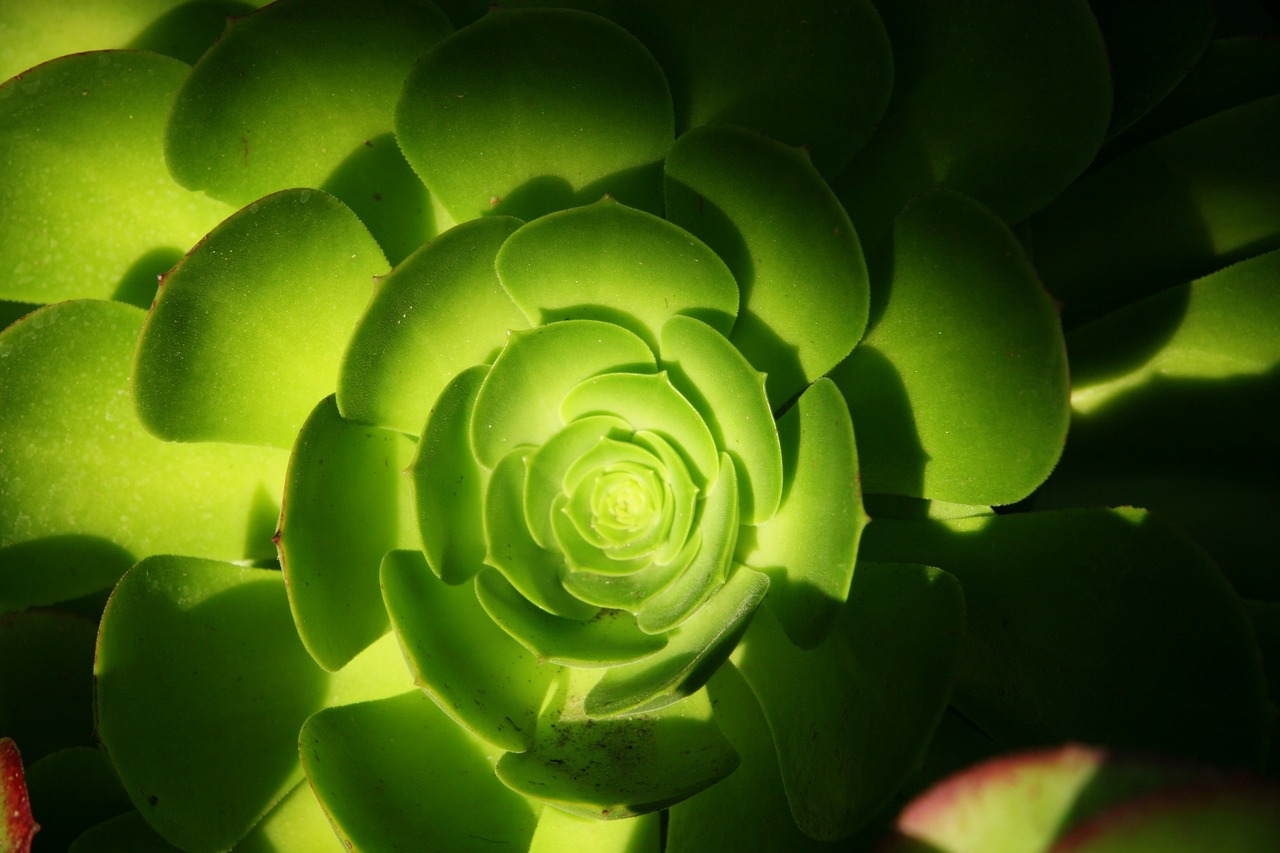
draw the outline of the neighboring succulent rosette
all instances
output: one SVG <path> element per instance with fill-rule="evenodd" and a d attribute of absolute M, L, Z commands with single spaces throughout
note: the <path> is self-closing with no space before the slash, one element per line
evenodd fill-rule
<path fill-rule="evenodd" d="M 340 841 L 351 849 L 672 851 L 841 849 L 871 844 L 902 799 L 961 765 L 1003 749 L 1076 739 L 1260 767 L 1274 726 L 1255 630 L 1210 558 L 1173 526 L 1140 509 L 993 512 L 1029 498 L 1051 507 L 1125 502 L 1167 474 L 1174 497 L 1199 487 L 1205 471 L 1170 464 L 1163 441 L 1121 463 L 1130 421 L 1109 425 L 1107 400 L 1163 402 L 1161 378 L 1273 373 L 1277 227 L 1264 213 L 1280 187 L 1261 140 L 1280 139 L 1275 97 L 1182 106 L 1205 121 L 1165 135 L 1138 120 L 1204 50 L 1213 22 L 1198 11 L 1162 35 L 1171 59 L 1124 70 L 1145 44 L 1122 16 L 1072 0 L 957 10 L 942 0 L 877 3 L 597 2 L 588 11 L 409 0 L 282 0 L 208 31 L 205 7 L 139 1 L 121 49 L 72 54 L 36 66 L 0 87 L 0 256 L 15 261 L 2 293 L 19 319 L 0 335 L 0 644 L 0 689 L 32 700 L 0 717 L 23 746 L 36 820 L 75 849 L 316 850 Z M 1089 212 L 1159 195 L 1161 168 L 1190 171 L 1232 145 L 1231 168 L 1262 183 L 1242 214 L 1210 190 L 1233 183 L 1215 172 L 1188 190 L 1214 239 L 1138 260 L 1152 280 L 1125 281 L 1130 246 L 1114 251 Z M 1263 638 L 1275 620 L 1273 574 L 1249 568 L 1262 543 L 1217 550 Z M 1203 451 L 1217 488 L 1241 504 L 1275 498 L 1230 452 Z M 53 55 L 102 44 L 52 29 L 29 43 Z M 1139 331 L 1156 355 L 1138 367 L 1118 325 Z M 23 67 L 43 57 L 8 46 L 0 59 Z M 1074 319 L 1067 337 L 1042 275 Z M 1202 524 L 1215 549 L 1233 528 Z M 1192 527 L 1186 500 L 1167 511 Z M 42 32 L 23 12 L 0 18 Z"/>

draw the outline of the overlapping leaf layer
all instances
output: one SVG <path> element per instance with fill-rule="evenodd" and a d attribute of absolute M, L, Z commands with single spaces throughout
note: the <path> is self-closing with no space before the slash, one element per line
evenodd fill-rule
<path fill-rule="evenodd" d="M 1204 4 L 1153 32 L 1110 3 L 771 2 L 524 2 L 279 0 L 269 5 L 141 0 L 80 8 L 87 29 L 45 26 L 21 3 L 1 8 L 3 74 L 43 61 L 0 87 L 0 296 L 7 326 L 0 337 L 0 727 L 23 748 L 34 818 L 69 849 L 314 850 L 337 839 L 351 849 L 674 851 L 864 849 L 906 796 L 959 765 L 1004 749 L 1078 738 L 1258 770 L 1270 761 L 1279 588 L 1266 522 L 1276 508 L 1276 286 L 1277 113 L 1266 48 L 1239 44 Z M 1194 533 L 1210 554 L 1154 512 L 1073 507 L 1149 504 Z"/>

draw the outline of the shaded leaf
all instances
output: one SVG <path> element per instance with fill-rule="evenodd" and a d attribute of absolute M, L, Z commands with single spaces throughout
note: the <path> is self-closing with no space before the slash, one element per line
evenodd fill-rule
<path fill-rule="evenodd" d="M 894 223 L 887 289 L 881 309 L 862 343 L 831 375 L 846 396 L 856 426 L 863 489 L 968 504 L 1008 504 L 1022 499 L 1047 477 L 1061 453 L 1069 416 L 1066 352 L 1055 308 L 1009 229 L 984 207 L 955 192 L 937 191 L 910 202 Z"/>
<path fill-rule="evenodd" d="M 862 334 L 867 317 L 868 287 L 861 246 L 845 212 L 804 153 L 737 127 L 706 127 L 683 134 L 666 161 L 667 216 L 702 240 L 724 259 L 739 283 L 740 313 L 730 339 L 756 369 L 767 374 L 768 398 L 775 409 L 846 356 Z"/>
<path fill-rule="evenodd" d="M 70 599 L 110 586 L 137 558 L 156 553 L 193 553 L 228 559 L 275 557 L 271 536 L 277 517 L 287 455 L 279 450 L 213 444 L 181 445 L 159 441 L 139 425 L 129 394 L 129 365 L 145 314 L 120 303 L 81 301 L 50 306 L 27 316 L 0 335 L 0 355 L 6 367 L 0 375 L 0 562 L 5 609 Z"/>
<path fill-rule="evenodd" d="M 502 242 L 521 224 L 510 217 L 493 217 L 457 226 L 426 245 L 378 281 L 371 302 L 357 324 L 343 358 L 337 393 L 339 410 L 345 418 L 396 429 L 414 436 L 421 431 L 431 408 L 448 383 L 466 368 L 491 362 L 506 341 L 508 332 L 529 326 L 500 285 L 493 264 Z"/>
<path fill-rule="evenodd" d="M 630 716 L 594 719 L 583 714 L 582 701 L 602 670 L 565 670 L 566 677 L 540 716 L 535 742 L 527 752 L 505 754 L 496 766 L 498 777 L 515 791 L 578 815 L 600 819 L 621 819 L 660 810 L 726 777 L 737 764 L 737 757 L 716 726 L 705 693 L 698 693 L 659 711 Z"/>
<path fill-rule="evenodd" d="M 356 849 L 467 850 L 502 845 L 525 850 L 532 839 L 540 809 L 539 805 L 506 789 L 494 776 L 492 746 L 458 726 L 418 690 L 390 698 L 321 711 L 308 719 L 300 734 L 300 749 L 307 776 L 344 845 Z"/>
<path fill-rule="evenodd" d="M 654 59 L 633 36 L 603 18 L 567 9 L 496 9 L 474 24 L 441 42 L 423 56 L 405 81 L 395 118 L 397 140 L 417 173 L 459 223 L 489 213 L 508 214 L 526 219 L 610 195 L 626 204 L 656 213 L 661 211 L 660 162 L 672 141 L 672 107 L 666 82 Z"/>
<path fill-rule="evenodd" d="M 165 839 L 182 848 L 214 849 L 228 847 L 246 834 L 302 777 L 297 758 L 297 733 L 304 720 L 322 705 L 328 677 L 311 659 L 295 633 L 280 573 L 184 557 L 154 557 L 140 563 L 120 581 L 103 616 L 96 663 L 98 734 L 135 807 Z"/>
<path fill-rule="evenodd" d="M 1232 766 L 1259 766 L 1272 726 L 1255 638 L 1236 597 L 1214 565 L 1179 530 L 1139 509 L 1043 512 L 939 521 L 874 521 L 863 538 L 861 554 L 868 559 L 908 559 L 945 566 L 963 584 L 967 609 L 962 668 L 952 701 L 957 709 L 1006 749 L 1073 740 L 1194 758 Z"/>
<path fill-rule="evenodd" d="M 1111 114 L 1111 90 L 1105 46 L 1086 0 L 1046 0 L 1032 4 L 1012 4 L 999 0 L 955 4 L 945 0 L 880 0 L 876 4 L 893 47 L 895 67 L 893 100 L 873 136 L 834 183 L 865 245 L 878 244 L 907 200 L 938 185 L 972 196 L 1007 221 L 1016 222 L 1053 200 L 1087 167 L 1102 142 Z"/>
<path fill-rule="evenodd" d="M 732 124 L 751 128 L 787 144 L 806 148 L 823 174 L 836 174 L 870 135 L 889 102 L 893 73 L 893 60 L 888 40 L 873 4 L 864 0 L 834 4 L 819 2 L 744 2 L 740 0 L 688 3 L 677 0 L 609 0 L 604 11 L 643 41 L 663 66 L 672 89 L 678 132 L 708 124 Z"/>
<path fill-rule="evenodd" d="M 5 210 L 5 227 L 0 230 L 0 257 L 6 258 L 6 271 L 0 290 L 2 298 L 41 304 L 76 298 L 117 298 L 146 308 L 155 294 L 157 277 L 168 271 L 191 245 L 233 209 L 177 185 L 164 167 L 161 139 L 169 104 L 189 68 L 173 58 L 135 52 L 113 51 L 67 56 L 37 67 L 0 86 L 0 209 Z M 18 36 L 3 27 L 5 48 Z M 8 18 L 12 7 L 26 4 L 6 4 L 0 15 Z M 79 12 L 66 12 L 64 17 L 77 20 Z"/>
<path fill-rule="evenodd" d="M 318 404 L 300 431 L 290 462 L 278 540 L 281 563 L 288 585 L 290 605 L 303 643 L 321 666 L 330 671 L 339 669 L 365 647 L 387 631 L 388 622 L 377 577 L 383 557 L 389 550 L 418 546 L 417 518 L 408 479 L 404 475 L 415 449 L 413 441 L 398 433 L 347 421 L 340 416 L 332 396 Z"/>
<path fill-rule="evenodd" d="M 845 837 L 865 824 L 917 767 L 947 703 L 959 661 L 958 639 L 964 623 L 964 604 L 959 585 L 946 573 L 923 566 L 861 563 L 855 573 L 850 598 L 832 635 L 810 652 L 793 647 L 767 608 L 757 614 L 732 659 L 758 698 L 776 745 L 782 778 L 796 823 L 807 835 L 827 841 Z"/>
<path fill-rule="evenodd" d="M 131 382 L 141 420 L 158 436 L 177 441 L 221 441 L 289 447 L 315 403 L 335 390 L 342 350 L 368 300 L 374 276 L 385 269 L 385 257 L 362 223 L 338 199 L 315 190 L 286 190 L 256 201 L 227 219 L 187 255 L 165 279 L 140 338 Z"/>

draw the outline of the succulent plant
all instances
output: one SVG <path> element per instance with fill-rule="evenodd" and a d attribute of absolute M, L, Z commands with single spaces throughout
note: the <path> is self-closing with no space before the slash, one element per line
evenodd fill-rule
<path fill-rule="evenodd" d="M 81 31 L 28 4 L 0 8 L 0 77 L 0 227 L 6 321 L 0 345 L 0 731 L 10 849 L 64 846 L 77 850 L 355 849 L 672 851 L 868 849 L 906 801 L 949 772 L 1002 751 L 1077 741 L 1271 773 L 1280 588 L 1268 520 L 1277 508 L 1277 364 L 1280 360 L 1280 99 L 1277 44 L 1275 20 L 1252 4 L 1166 1 L 1141 12 L 1114 3 L 909 0 L 514 3 L 282 0 L 271 4 L 135 2 L 79 10 Z"/>

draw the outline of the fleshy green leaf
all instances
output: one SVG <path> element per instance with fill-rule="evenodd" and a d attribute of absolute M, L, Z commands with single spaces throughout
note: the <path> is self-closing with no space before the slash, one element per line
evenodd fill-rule
<path fill-rule="evenodd" d="M 67 849 L 69 853 L 181 853 L 180 849 L 168 843 L 148 824 L 138 811 L 129 811 L 97 824 L 79 835 Z"/>
<path fill-rule="evenodd" d="M 696 484 L 703 487 L 715 477 L 719 458 L 718 450 L 709 430 L 697 411 L 672 385 L 665 372 L 656 374 L 610 373 L 587 379 L 566 393 L 560 408 L 561 418 L 567 423 L 588 415 L 610 414 L 625 420 L 637 431 L 652 431 L 665 438 L 681 456 Z"/>
<path fill-rule="evenodd" d="M 716 726 L 704 691 L 659 711 L 631 716 L 594 719 L 583 714 L 582 699 L 603 670 L 567 670 L 553 701 L 549 702 L 539 719 L 535 743 L 528 752 L 504 754 L 496 766 L 498 777 L 512 790 L 578 815 L 603 819 L 625 818 L 660 810 L 703 789 L 728 775 L 737 764 L 737 757 Z"/>
<path fill-rule="evenodd" d="M 139 309 L 117 303 L 84 301 L 58 304 L 32 313 L 0 334 L 0 471 L 0 590 L 0 608 L 8 609 L 65 600 L 109 587 L 138 557 L 158 553 L 196 553 L 229 559 L 274 557 L 270 536 L 276 522 L 287 454 L 277 450 L 219 445 L 174 445 L 154 439 L 137 421 L 129 396 L 129 364 L 144 315 Z"/>
<path fill-rule="evenodd" d="M 860 563 L 850 593 L 850 598 L 833 633 L 817 648 L 805 652 L 793 646 L 767 608 L 757 614 L 732 659 L 757 697 L 769 723 L 792 813 L 801 830 L 817 839 L 834 840 L 850 834 L 869 820 L 918 765 L 946 705 L 959 664 L 957 643 L 965 620 L 961 587 L 946 573 L 922 566 Z"/>
<path fill-rule="evenodd" d="M 76 746 L 57 751 L 28 764 L 26 782 L 33 810 L 41 825 L 37 850 L 65 850 L 70 842 L 83 832 L 101 821 L 132 810 L 132 805 L 106 756 L 101 749 L 87 746 Z"/>
<path fill-rule="evenodd" d="M 728 453 L 739 475 L 740 516 L 743 523 L 754 524 L 772 517 L 778 506 L 783 488 L 782 458 L 776 429 L 764 390 L 765 378 L 718 332 L 694 318 L 676 316 L 663 325 L 661 333 L 661 365 L 667 372 L 671 383 L 696 409 L 714 438 L 715 446 Z"/>
<path fill-rule="evenodd" d="M 569 813 L 556 808 L 543 808 L 538 824 L 528 853 L 562 853 L 567 850 L 590 851 L 594 853 L 660 853 L 662 823 L 660 815 L 655 813 L 618 821 L 602 821 Z"/>
<path fill-rule="evenodd" d="M 1098 21 L 1106 44 L 1113 84 L 1113 109 L 1108 136 L 1113 136 L 1130 126 L 1167 95 L 1198 61 L 1214 30 L 1214 4 L 1209 0 L 1170 0 L 1139 5 L 1116 0 L 1090 0 L 1090 7 Z"/>
<path fill-rule="evenodd" d="M 517 451 L 506 456 L 494 472 L 485 498 L 484 521 L 487 548 L 485 563 L 499 570 L 521 594 L 539 607 L 555 615 L 582 620 L 593 618 L 597 609 L 576 599 L 562 588 L 559 579 L 565 562 L 561 554 L 538 546 L 524 525 L 523 495 L 525 491 L 527 475 L 527 454 Z"/>
<path fill-rule="evenodd" d="M 984 0 L 959 5 L 946 0 L 880 0 L 876 4 L 894 49 L 895 71 L 893 99 L 875 134 L 834 183 L 865 245 L 878 244 L 907 200 L 938 185 L 971 195 L 1008 222 L 1019 221 L 1054 198 L 1087 167 L 1102 142 L 1111 114 L 1111 91 L 1105 47 L 1086 0 L 1045 0 L 1032 4 L 1010 4 L 1002 0 Z"/>
<path fill-rule="evenodd" d="M 942 564 L 963 584 L 967 613 L 962 669 L 951 701 L 959 711 L 1006 748 L 1073 740 L 1196 758 L 1234 766 L 1260 764 L 1271 725 L 1257 643 L 1236 597 L 1218 570 L 1181 532 L 1140 509 L 1067 511 L 986 516 L 948 521 L 874 521 L 862 541 L 861 554 L 869 559 L 903 559 Z"/>
<path fill-rule="evenodd" d="M 399 0 L 372 0 L 357 7 L 340 0 L 279 0 L 259 12 L 233 20 L 211 49 L 200 58 L 177 94 L 167 128 L 165 151 L 171 171 L 182 184 L 238 206 L 287 187 L 317 187 L 333 193 L 354 209 L 376 233 L 388 254 L 399 260 L 436 232 L 430 203 L 402 157 L 391 134 L 394 107 L 403 82 L 419 55 L 453 29 L 441 12 L 430 3 Z"/>
<path fill-rule="evenodd" d="M 1280 203 L 1280 160 L 1272 155 L 1280 145 L 1280 95 L 1275 95 L 1207 117 L 1116 159 L 1075 184 L 1029 222 L 1030 242 L 1037 266 L 1050 292 L 1065 302 L 1064 317 L 1072 323 L 1211 272 L 1249 256 L 1280 247 L 1280 233 L 1275 212 Z"/>
<path fill-rule="evenodd" d="M 534 726 L 545 695 L 560 667 L 539 663 L 535 657 L 498 627 L 481 607 L 472 584 L 449 586 L 433 575 L 420 554 L 410 551 L 393 551 L 384 559 L 381 577 L 388 613 L 415 680 L 450 717 L 484 740 L 505 750 L 524 751 L 534 740 Z"/>
<path fill-rule="evenodd" d="M 593 204 L 550 214 L 524 226 L 505 243 L 497 259 L 497 270 L 503 286 L 533 325 L 568 319 L 594 319 L 617 323 L 640 335 L 656 352 L 659 332 L 666 320 L 677 315 L 696 316 L 723 334 L 728 334 L 738 310 L 738 285 L 721 258 L 685 231 L 655 216 L 605 198 Z"/>
<path fill-rule="evenodd" d="M 846 356 L 861 336 L 868 314 L 868 286 L 861 246 L 845 212 L 804 153 L 745 130 L 728 127 L 707 127 L 685 133 L 673 148 L 666 164 L 666 198 L 669 218 L 698 237 L 723 257 L 739 283 L 741 308 L 730 339 L 757 370 L 767 373 L 767 391 L 775 409 Z"/>
<path fill-rule="evenodd" d="M 894 223 L 888 299 L 860 346 L 831 376 L 845 395 L 856 424 L 864 490 L 971 504 L 1007 504 L 1022 499 L 1046 478 L 1061 453 L 1069 415 L 1065 345 L 1054 307 L 1012 234 L 989 210 L 957 193 L 937 190 L 910 203 Z"/>
<path fill-rule="evenodd" d="M 321 711 L 307 720 L 300 736 L 300 750 L 308 778 L 344 844 L 350 849 L 381 850 L 399 849 L 470 850 L 492 847 L 525 850 L 533 835 L 539 812 L 539 805 L 506 789 L 493 775 L 492 746 L 457 725 L 417 690 L 391 698 Z"/>
<path fill-rule="evenodd" d="M 216 440 L 289 447 L 315 403 L 335 390 L 342 350 L 369 297 L 373 277 L 385 269 L 385 258 L 361 222 L 340 201 L 324 193 L 304 189 L 284 191 L 252 203 L 215 228 L 165 279 L 139 341 L 132 383 L 141 420 L 159 437 L 185 441 Z"/>
<path fill-rule="evenodd" d="M 38 4 L 14 2 L 0 5 L 0 30 L 7 35 L 0 43 L 0 80 L 56 57 L 104 48 L 126 47 L 137 50 L 151 50 L 191 63 L 224 30 L 227 15 L 242 14 L 264 4 L 264 0 L 217 0 L 193 3 L 188 0 L 47 0 Z"/>
<path fill-rule="evenodd" d="M 700 544 L 689 565 L 668 584 L 645 601 L 637 612 L 638 622 L 642 630 L 653 633 L 665 632 L 685 621 L 712 595 L 729 574 L 739 529 L 737 482 L 736 470 L 727 454 L 722 454 L 717 478 L 709 486 L 696 524 L 700 535 Z"/>
<path fill-rule="evenodd" d="M 96 626 L 96 620 L 61 611 L 28 610 L 0 615 L 0 697 L 0 731 L 20 743 L 28 765 L 56 750 L 73 745 L 89 746 L 93 738 L 92 699 L 92 673 Z"/>
<path fill-rule="evenodd" d="M 700 551 L 702 536 L 696 526 L 689 534 L 682 548 L 670 562 L 654 564 L 626 575 L 605 574 L 586 570 L 580 571 L 570 566 L 562 578 L 563 588 L 581 600 L 605 608 L 638 611 L 644 603 L 669 585 L 686 571 Z"/>
<path fill-rule="evenodd" d="M 146 307 L 155 293 L 157 276 L 166 272 L 197 239 L 232 211 L 230 207 L 179 187 L 164 167 L 160 139 L 169 105 L 188 69 L 184 63 L 161 55 L 121 51 L 79 54 L 44 64 L 0 86 L 0 207 L 6 219 L 0 234 L 0 257 L 7 259 L 0 298 L 37 303 L 87 297 L 114 298 Z M 0 25 L 6 48 L 18 35 Z M 11 4 L 6 4 L 0 15 L 7 18 Z M 65 18 L 74 20 L 78 13 L 67 11 Z"/>
<path fill-rule="evenodd" d="M 769 586 L 767 576 L 739 565 L 719 588 L 688 618 L 668 633 L 665 648 L 644 660 L 610 668 L 587 695 L 583 708 L 589 715 L 597 717 L 656 710 L 678 701 L 701 689 L 730 654 L 744 632 Z"/>
<path fill-rule="evenodd" d="M 620 610 L 600 610 L 589 620 L 577 620 L 556 616 L 534 605 L 497 571 L 486 568 L 475 578 L 476 597 L 491 619 L 535 655 L 539 661 L 580 667 L 611 666 L 649 657 L 666 645 L 667 639 L 638 630 L 633 616 Z"/>
<path fill-rule="evenodd" d="M 858 459 L 852 424 L 842 395 L 830 380 L 820 379 L 808 388 L 776 425 L 787 462 L 787 481 L 781 507 L 772 519 L 753 529 L 744 529 L 735 559 L 764 572 L 770 578 L 770 606 L 792 642 L 803 648 L 813 648 L 826 637 L 842 609 L 853 574 L 858 542 L 867 519 L 860 500 Z"/>
<path fill-rule="evenodd" d="M 435 46 L 417 63 L 405 84 L 396 112 L 396 136 L 411 165 L 459 223 L 492 212 L 528 219 L 556 210 L 598 200 L 606 192 L 629 206 L 661 213 L 660 163 L 674 138 L 670 93 L 659 65 L 635 38 L 604 18 L 567 9 L 495 9 L 484 18 Z"/>
<path fill-rule="evenodd" d="M 1153 141 L 1175 130 L 1212 115 L 1280 92 L 1280 43 L 1272 38 L 1243 37 L 1239 38 L 1218 38 L 1208 44 L 1196 64 L 1178 86 L 1137 123 L 1109 143 L 1099 155 L 1108 159 Z"/>
<path fill-rule="evenodd" d="M 596 320 L 571 320 L 552 323 L 524 332 L 513 332 L 479 393 L 472 418 L 472 445 L 479 463 L 492 469 L 506 453 L 522 445 L 540 446 L 562 427 L 561 404 L 567 394 L 585 379 L 609 371 L 653 369 L 655 356 L 641 338 L 621 327 Z"/>
<path fill-rule="evenodd" d="M 551 516 L 553 504 L 564 490 L 566 474 L 572 465 L 602 439 L 612 435 L 622 435 L 632 432 L 629 424 L 621 419 L 607 415 L 583 417 L 569 424 L 536 450 L 529 460 L 524 502 L 526 523 L 533 540 L 545 549 L 555 542 Z"/>
<path fill-rule="evenodd" d="M 791 853 L 830 853 L 831 848 L 804 835 L 796 826 L 789 809 L 771 733 L 766 719 L 751 689 L 731 663 L 719 668 L 708 683 L 707 690 L 715 711 L 715 720 L 741 758 L 739 767 L 727 778 L 699 794 L 671 807 L 666 853 L 705 853 L 710 850 L 773 850 Z"/>
<path fill-rule="evenodd" d="M 729 124 L 750 127 L 780 141 L 812 150 L 815 163 L 826 174 L 835 174 L 867 139 L 889 102 L 894 68 L 889 42 L 873 4 L 864 0 L 834 4 L 811 0 L 781 4 L 766 0 L 687 3 L 680 0 L 611 0 L 605 3 L 606 14 L 623 24 L 649 47 L 667 72 L 672 89 L 678 132 L 706 124 Z"/>
<path fill-rule="evenodd" d="M 181 848 L 224 849 L 239 839 L 302 778 L 297 758 L 297 733 L 304 720 L 322 704 L 327 678 L 299 642 L 288 608 L 283 578 L 279 573 L 184 557 L 153 557 L 138 564 L 120 581 L 103 616 L 96 661 L 98 734 L 133 803 L 162 836 Z"/>
<path fill-rule="evenodd" d="M 499 283 L 493 261 L 502 243 L 521 223 L 509 217 L 492 217 L 459 225 L 427 244 L 378 281 L 371 303 L 357 325 L 342 362 L 337 394 L 339 409 L 346 418 L 419 434 L 432 405 L 448 383 L 465 368 L 491 362 L 506 341 L 508 331 L 529 327 Z"/>
<path fill-rule="evenodd" d="M 234 849 L 238 853 L 274 853 L 291 849 L 320 851 L 332 847 L 334 842 L 334 829 L 309 783 L 304 779 L 270 811 Z"/>
<path fill-rule="evenodd" d="M 418 547 L 417 519 L 408 479 L 403 474 L 414 454 L 414 443 L 399 433 L 345 421 L 339 414 L 332 396 L 318 404 L 300 432 L 291 458 L 278 537 L 281 563 L 288 583 L 290 604 L 304 645 L 320 665 L 330 671 L 338 669 L 387 630 L 387 617 L 377 579 L 384 554 L 396 548 Z"/>
<path fill-rule="evenodd" d="M 431 410 L 411 470 L 424 556 L 434 572 L 447 583 L 458 584 L 470 579 L 483 566 L 486 550 L 483 523 L 483 496 L 488 483 L 487 473 L 480 468 L 470 450 L 470 422 L 476 396 L 488 372 L 487 368 L 479 366 L 461 373 L 445 388 Z"/>
<path fill-rule="evenodd" d="M 1242 595 L 1280 599 L 1280 575 L 1275 570 L 1272 520 L 1280 509 L 1280 457 L 1267 449 L 1280 428 L 1280 339 L 1275 332 L 1280 326 L 1280 251 L 1273 251 L 1148 298 L 1074 330 L 1066 336 L 1072 364 L 1072 426 L 1062 461 L 1036 498 L 1036 507 L 1135 505 L 1155 510 L 1187 531 L 1213 555 Z"/>

